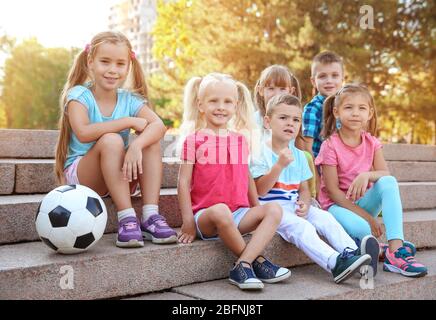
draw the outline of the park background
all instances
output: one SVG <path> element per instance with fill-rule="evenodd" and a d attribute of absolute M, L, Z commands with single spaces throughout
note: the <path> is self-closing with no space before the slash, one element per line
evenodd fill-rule
<path fill-rule="evenodd" d="M 379 1 L 367 0 L 322 1 L 306 0 L 244 0 L 240 1 L 222 0 L 196 0 L 164 1 L 146 1 L 155 7 L 156 18 L 150 31 L 153 58 L 159 67 L 146 75 L 150 91 L 150 98 L 156 111 L 172 132 L 176 132 L 181 120 L 183 87 L 190 77 L 216 71 L 228 73 L 248 85 L 251 90 L 263 69 L 272 64 L 285 64 L 296 74 L 302 87 L 304 104 L 311 100 L 310 67 L 312 58 L 320 51 L 333 50 L 344 58 L 346 69 L 346 82 L 364 82 L 374 95 L 379 119 L 379 136 L 383 142 L 397 143 L 436 144 L 435 54 L 436 46 L 436 5 L 434 1 L 392 0 Z M 56 129 L 59 115 L 59 96 L 74 57 L 90 40 L 93 35 L 110 28 L 107 18 L 110 7 L 124 3 L 128 6 L 136 4 L 142 0 L 90 0 L 40 0 L 37 7 L 29 0 L 18 0 L 14 2 L 0 1 L 0 128 L 31 129 Z M 20 34 L 6 24 L 10 20 L 28 32 Z M 40 24 L 45 26 L 43 33 L 38 33 Z"/>

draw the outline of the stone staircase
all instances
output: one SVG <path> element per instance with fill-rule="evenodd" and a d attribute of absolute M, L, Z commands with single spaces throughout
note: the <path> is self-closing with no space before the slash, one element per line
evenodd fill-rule
<path fill-rule="evenodd" d="M 85 253 L 71 256 L 57 255 L 39 241 L 34 222 L 37 209 L 44 195 L 55 187 L 53 172 L 55 147 L 58 131 L 18 130 L 0 130 L 0 230 L 0 299 L 97 299 L 133 297 L 137 299 L 350 299 L 436 299 L 436 147 L 415 145 L 385 145 L 384 152 L 391 172 L 398 180 L 403 201 L 406 238 L 416 244 L 419 249 L 418 258 L 429 266 L 429 275 L 420 279 L 410 279 L 381 271 L 375 280 L 373 290 L 361 290 L 359 277 L 340 285 L 334 284 L 330 276 L 313 263 L 300 251 L 276 235 L 265 251 L 272 260 L 284 266 L 291 267 L 293 274 L 289 280 L 275 285 L 266 285 L 262 293 L 242 292 L 230 285 L 226 279 L 234 258 L 220 242 L 195 241 L 192 245 L 154 245 L 150 243 L 139 249 L 120 249 L 115 246 L 116 218 L 114 205 L 110 199 L 105 199 L 109 217 L 106 233 L 97 245 Z M 164 171 L 160 202 L 161 211 L 172 227 L 178 228 L 182 225 L 177 198 L 178 161 L 174 158 L 175 136 L 167 135 L 162 141 Z M 72 287 L 62 289 L 61 283 L 64 278 L 64 267 L 73 270 Z M 134 205 L 138 210 L 141 205 L 139 198 L 133 198 Z"/>

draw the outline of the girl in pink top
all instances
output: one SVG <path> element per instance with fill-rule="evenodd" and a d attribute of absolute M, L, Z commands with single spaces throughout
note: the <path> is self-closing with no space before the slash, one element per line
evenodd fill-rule
<path fill-rule="evenodd" d="M 324 103 L 324 121 L 322 134 L 325 140 L 316 159 L 315 164 L 321 166 L 322 175 L 321 188 L 319 199 L 323 209 L 328 210 L 342 225 L 347 232 L 358 242 L 371 233 L 376 237 L 381 237 L 383 233 L 383 228 L 376 218 L 383 210 L 383 220 L 386 230 L 386 235 L 389 245 L 381 245 L 381 253 L 384 260 L 384 270 L 412 277 L 424 276 L 428 270 L 421 264 L 417 263 L 414 257 L 416 250 L 413 244 L 404 241 L 403 230 L 403 213 L 398 184 L 395 178 L 390 175 L 386 162 L 383 156 L 381 143 L 373 136 L 376 131 L 377 117 L 373 99 L 367 88 L 360 85 L 350 84 L 345 86 L 334 95 L 328 97 Z M 372 267 L 377 268 L 377 261 L 373 261 Z"/>
<path fill-rule="evenodd" d="M 203 78 L 197 77 L 191 79 L 185 87 L 184 110 L 182 129 L 185 137 L 181 157 L 183 161 L 180 168 L 178 186 L 178 194 L 183 222 L 178 242 L 191 243 L 197 236 L 205 240 L 219 239 L 238 257 L 229 277 L 230 282 L 242 289 L 263 289 L 263 282 L 271 283 L 283 280 L 290 276 L 290 270 L 275 265 L 260 255 L 273 236 L 281 220 L 282 208 L 276 204 L 259 205 L 254 181 L 249 174 L 248 161 L 248 146 L 245 136 L 234 131 L 250 131 L 254 126 L 251 121 L 254 110 L 248 89 L 241 83 L 226 75 L 213 73 Z M 242 235 L 256 230 L 247 245 Z"/>

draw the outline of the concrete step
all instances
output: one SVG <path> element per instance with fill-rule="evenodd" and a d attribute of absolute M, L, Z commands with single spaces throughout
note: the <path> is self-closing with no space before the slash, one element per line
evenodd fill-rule
<path fill-rule="evenodd" d="M 0 194 L 10 195 L 11 194 L 24 194 L 47 193 L 56 187 L 54 172 L 54 159 L 0 159 L 0 180 L 2 183 L 0 186 Z M 399 182 L 427 182 L 436 181 L 436 162 L 388 161 L 388 165 L 392 175 L 396 177 Z M 163 173 L 162 188 L 176 188 L 179 166 L 179 159 L 173 157 L 171 158 L 163 157 Z"/>
<path fill-rule="evenodd" d="M 391 161 L 436 161 L 436 146 L 429 145 L 403 144 L 384 144 L 383 149 L 383 153 L 386 160 Z"/>
<path fill-rule="evenodd" d="M 40 203 L 45 195 L 40 195 L 28 195 L 0 196 L 0 218 L 2 222 L 0 225 L 0 244 L 39 240 L 35 227 L 35 217 Z M 159 206 L 160 212 L 167 220 L 170 226 L 174 227 L 178 227 L 182 225 L 181 216 L 179 213 L 179 208 L 176 189 L 161 189 Z M 116 208 L 110 198 L 105 198 L 104 201 L 108 211 L 108 220 L 106 232 L 116 232 L 117 228 Z M 137 197 L 132 197 L 132 204 L 138 214 L 142 211 L 142 203 L 141 199 Z"/>
<path fill-rule="evenodd" d="M 400 182 L 432 182 L 436 181 L 436 162 L 400 161 L 387 161 L 388 167 L 392 176 L 393 175 Z"/>
<path fill-rule="evenodd" d="M 120 249 L 115 246 L 116 234 L 103 235 L 99 243 L 89 251 L 79 255 L 67 256 L 57 254 L 40 242 L 0 246 L 0 299 L 98 299 L 131 296 L 149 292 L 154 292 L 198 282 L 209 281 L 227 277 L 234 259 L 233 255 L 222 245 L 221 241 L 196 241 L 189 245 L 174 244 L 170 245 L 155 245 L 147 242 L 144 248 L 134 249 Z M 267 249 L 268 256 L 279 264 L 292 266 L 310 263 L 307 257 L 293 246 L 283 240 L 276 234 Z M 65 290 L 64 281 L 65 269 L 73 271 L 73 290 Z"/>
<path fill-rule="evenodd" d="M 54 167 L 55 161 L 52 159 L 0 159 L 0 181 L 2 181 L 0 188 L 0 194 L 10 195 L 11 194 L 29 194 L 48 193 L 57 186 L 54 173 Z M 163 171 L 162 188 L 173 188 L 177 187 L 177 179 L 179 167 L 179 161 L 175 158 L 163 158 Z"/>
<path fill-rule="evenodd" d="M 31 158 L 35 159 L 54 158 L 54 150 L 58 134 L 58 130 L 31 130 L 9 129 L 0 129 L 0 158 Z M 436 161 L 436 146 L 422 145 L 394 144 L 384 144 L 384 155 L 386 160 L 403 161 Z M 164 157 L 174 157 L 173 150 L 177 140 L 177 136 L 168 134 L 162 140 L 162 149 L 165 150 Z"/>
<path fill-rule="evenodd" d="M 55 156 L 55 148 L 59 134 L 59 130 L 34 130 L 12 129 L 0 129 L 0 158 L 40 159 L 53 159 Z M 163 151 L 167 149 L 166 154 L 171 154 L 170 150 L 174 149 L 176 140 L 176 136 L 167 134 L 161 141 L 161 147 Z"/>
<path fill-rule="evenodd" d="M 96 246 L 87 252 L 76 255 L 63 255 L 57 254 L 40 242 L 34 242 L 0 246 L 0 282 L 2 286 L 0 293 L 0 299 L 97 299 L 133 296 L 149 292 L 154 292 L 195 283 L 227 278 L 234 257 L 223 245 L 221 241 L 195 241 L 189 245 L 176 244 L 166 245 L 155 245 L 147 242 L 144 248 L 134 249 L 120 249 L 115 246 L 116 234 L 105 234 Z M 408 213 L 405 222 L 405 237 L 421 248 L 436 247 L 436 238 L 432 236 L 436 227 L 436 210 L 431 211 Z M 276 234 L 264 253 L 281 266 L 293 267 L 312 263 L 304 254 L 293 245 L 286 242 Z M 65 269 L 73 271 L 73 290 L 67 290 L 59 284 L 65 284 Z M 325 281 L 331 280 L 330 276 L 325 274 Z M 244 238 L 249 241 L 250 236 Z"/>
<path fill-rule="evenodd" d="M 38 239 L 34 223 L 35 216 L 40 203 L 45 195 L 39 194 L 37 195 L 20 195 L 0 196 L 0 228 L 0 244 L 27 241 L 32 241 Z M 436 207 L 436 182 L 430 183 L 425 183 L 400 183 L 400 189 L 404 210 L 432 209 Z M 180 227 L 182 222 L 178 204 L 177 189 L 161 189 L 160 208 L 162 213 L 167 219 L 170 225 L 174 227 Z M 107 232 L 114 232 L 116 229 L 116 210 L 114 205 L 109 197 L 105 201 L 108 211 L 109 218 L 108 223 Z M 140 198 L 132 198 L 134 208 L 140 213 L 142 204 Z"/>
<path fill-rule="evenodd" d="M 227 279 L 212 281 L 174 288 L 169 293 L 177 294 L 181 297 L 188 297 L 192 299 L 212 300 L 388 300 L 436 300 L 436 249 L 417 252 L 417 259 L 426 265 L 429 271 L 425 277 L 414 279 L 383 271 L 381 262 L 378 267 L 379 272 L 372 282 L 365 282 L 357 275 L 338 285 L 334 283 L 331 275 L 316 265 L 300 266 L 291 269 L 292 275 L 285 281 L 275 284 L 266 284 L 263 290 L 259 292 L 252 292 L 242 291 L 231 285 Z M 138 300 L 145 300 L 154 299 L 155 295 L 144 295 L 136 298 Z"/>

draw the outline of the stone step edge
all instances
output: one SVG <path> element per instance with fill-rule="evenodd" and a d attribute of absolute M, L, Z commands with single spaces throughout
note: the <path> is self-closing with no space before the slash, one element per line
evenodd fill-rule
<path fill-rule="evenodd" d="M 145 248 L 128 250 L 115 247 L 116 234 L 106 234 L 96 246 L 86 253 L 72 256 L 65 256 L 56 254 L 43 244 L 39 242 L 0 246 L 0 256 L 4 257 L 0 263 L 0 280 L 4 281 L 5 288 L 10 288 L 10 294 L 3 296 L 0 292 L 0 298 L 16 298 L 12 292 L 16 288 L 15 294 L 29 294 L 28 298 L 34 297 L 35 291 L 30 287 L 34 281 L 43 281 L 40 277 L 54 279 L 59 280 L 59 267 L 69 265 L 78 270 L 86 270 L 90 265 L 105 269 L 114 259 L 121 264 L 125 262 L 120 269 L 126 268 L 133 272 L 148 272 L 156 275 L 158 267 L 165 264 L 161 261 L 172 262 L 182 260 L 181 265 L 171 265 L 169 272 L 177 273 L 185 267 L 200 277 L 192 279 L 192 275 L 183 278 L 184 273 L 176 279 L 165 276 L 162 280 L 160 273 L 158 278 L 145 284 L 137 285 L 136 289 L 127 288 L 123 289 L 116 289 L 111 287 L 113 291 L 107 292 L 108 288 L 94 288 L 92 292 L 73 293 L 64 291 L 60 292 L 52 288 L 45 298 L 65 298 L 69 299 L 82 298 L 96 299 L 129 295 L 166 289 L 176 286 L 224 278 L 228 276 L 228 270 L 234 258 L 221 242 L 196 241 L 190 245 L 177 244 L 164 246 L 147 244 Z M 294 246 L 286 242 L 276 234 L 266 250 L 268 256 L 278 264 L 289 267 L 313 263 L 303 253 Z M 132 266 L 133 261 L 137 261 L 138 258 L 143 267 L 138 269 Z M 192 271 L 194 267 L 191 262 L 198 260 L 200 264 L 196 272 Z M 222 259 L 211 259 L 211 255 L 216 258 L 217 253 Z M 210 271 L 215 269 L 216 272 L 210 275 Z M 105 286 L 112 286 L 111 281 Z M 90 275 L 82 274 L 85 278 Z M 118 284 L 119 279 L 113 280 Z M 23 282 L 17 280 L 24 278 Z M 86 280 L 91 281 L 93 277 Z"/>

